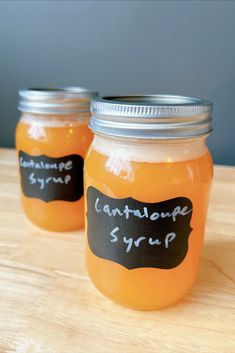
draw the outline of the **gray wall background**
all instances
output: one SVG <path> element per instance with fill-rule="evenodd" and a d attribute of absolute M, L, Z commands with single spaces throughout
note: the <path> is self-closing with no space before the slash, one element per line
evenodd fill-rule
<path fill-rule="evenodd" d="M 0 1 L 0 147 L 14 147 L 14 131 L 19 115 L 16 109 L 18 99 L 17 94 L 18 89 L 28 87 L 66 85 L 78 85 L 97 90 L 102 94 L 157 93 L 180 94 L 208 98 L 214 102 L 214 132 L 210 137 L 208 143 L 216 163 L 235 165 L 235 1 L 146 1 Z"/>

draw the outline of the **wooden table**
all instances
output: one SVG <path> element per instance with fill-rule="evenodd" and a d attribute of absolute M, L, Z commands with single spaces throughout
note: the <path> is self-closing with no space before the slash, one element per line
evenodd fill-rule
<path fill-rule="evenodd" d="M 156 312 L 140 312 L 126 309 L 114 304 L 100 294 L 88 279 L 84 266 L 83 255 L 83 232 L 51 233 L 37 229 L 24 217 L 19 200 L 15 150 L 0 149 L 0 323 L 0 353 L 149 353 L 226 353 L 235 353 L 235 278 L 235 168 L 216 166 L 215 176 L 207 225 L 205 244 L 198 279 L 190 293 L 175 306 Z"/>

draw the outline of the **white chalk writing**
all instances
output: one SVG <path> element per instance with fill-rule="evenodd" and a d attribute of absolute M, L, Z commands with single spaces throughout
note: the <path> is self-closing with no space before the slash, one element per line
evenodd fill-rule
<path fill-rule="evenodd" d="M 22 157 L 20 157 L 20 167 L 25 168 L 30 168 L 42 170 L 42 169 L 49 170 L 57 170 L 60 172 L 64 171 L 68 171 L 72 169 L 73 167 L 71 159 L 64 163 L 65 162 L 53 163 L 47 163 L 43 161 L 36 162 L 32 159 L 28 160 L 24 160 L 24 158 Z"/>
<path fill-rule="evenodd" d="M 110 233 L 111 238 L 110 242 L 116 243 L 120 241 L 127 245 L 126 249 L 126 253 L 129 253 L 133 247 L 139 248 L 137 247 L 141 246 L 141 243 L 146 242 L 151 246 L 158 246 L 162 245 L 162 241 L 158 239 L 154 239 L 151 237 L 145 236 L 141 236 L 136 239 L 135 241 L 133 237 L 127 237 L 126 235 L 122 236 L 118 235 L 119 227 L 115 227 Z M 176 237 L 176 233 L 172 232 L 171 232 L 167 234 L 166 233 L 164 240 L 163 246 L 167 249 L 169 248 L 170 244 L 174 241 Z"/>
<path fill-rule="evenodd" d="M 49 183 L 62 184 L 68 184 L 70 181 L 71 180 L 71 176 L 69 175 L 67 175 L 63 177 L 48 177 L 46 178 L 36 177 L 34 173 L 31 173 L 29 176 L 29 180 L 31 185 L 38 184 L 41 191 L 42 190 L 46 187 L 44 186 L 48 185 Z"/>
<path fill-rule="evenodd" d="M 95 209 L 97 213 L 101 213 L 102 212 L 106 214 L 110 217 L 116 217 L 114 216 L 124 217 L 127 221 L 130 217 L 130 215 L 134 215 L 133 216 L 141 219 L 146 218 L 150 219 L 152 221 L 157 221 L 158 219 L 162 219 L 169 218 L 174 222 L 176 222 L 177 217 L 180 216 L 185 216 L 192 212 L 192 209 L 188 209 L 187 205 L 183 207 L 177 206 L 170 212 L 155 212 L 149 213 L 149 211 L 147 207 L 143 207 L 143 209 L 142 210 L 136 209 L 132 209 L 127 205 L 126 204 L 122 210 L 118 208 L 112 208 L 107 204 L 106 204 L 102 206 L 99 198 L 96 198 L 95 205 Z"/>

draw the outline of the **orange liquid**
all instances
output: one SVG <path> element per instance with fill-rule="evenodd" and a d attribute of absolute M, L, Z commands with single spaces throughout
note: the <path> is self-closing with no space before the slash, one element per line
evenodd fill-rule
<path fill-rule="evenodd" d="M 195 280 L 198 268 L 203 240 L 209 192 L 213 170 L 211 157 L 207 150 L 200 157 L 190 160 L 165 163 L 166 162 L 155 163 L 128 161 L 124 162 L 102 154 L 92 149 L 88 154 L 85 164 L 85 183 L 87 188 L 91 185 L 103 193 L 113 198 L 122 198 L 131 197 L 147 203 L 163 201 L 172 198 L 183 196 L 189 198 L 193 204 L 193 212 L 191 221 L 192 231 L 188 239 L 189 245 L 187 254 L 183 261 L 176 267 L 171 269 L 141 268 L 129 270 L 117 263 L 97 257 L 91 251 L 86 241 L 86 261 L 89 274 L 94 284 L 101 292 L 114 301 L 122 305 L 142 310 L 152 310 L 169 306 L 181 298 L 190 288 Z"/>
<path fill-rule="evenodd" d="M 82 123 L 77 125 L 61 126 L 47 126 L 37 125 L 19 122 L 16 133 L 16 143 L 17 149 L 34 156 L 43 154 L 49 157 L 61 157 L 73 154 L 77 154 L 84 158 L 93 136 L 86 123 Z M 26 197 L 21 191 L 21 197 L 24 210 L 29 219 L 38 226 L 51 231 L 63 231 L 77 229 L 84 226 L 84 197 L 75 202 L 59 201 L 58 200 L 47 202 L 40 199 Z"/>

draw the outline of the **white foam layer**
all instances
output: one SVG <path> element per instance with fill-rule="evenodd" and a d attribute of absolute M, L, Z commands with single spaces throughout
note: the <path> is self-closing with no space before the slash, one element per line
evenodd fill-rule
<path fill-rule="evenodd" d="M 21 118 L 20 122 L 25 124 L 44 127 L 56 127 L 77 126 L 85 124 L 88 124 L 90 116 L 86 115 L 66 116 L 51 116 L 37 115 L 23 114 Z"/>
<path fill-rule="evenodd" d="M 146 142 L 134 140 L 130 142 L 130 138 L 127 142 L 123 139 L 107 138 L 99 136 L 95 136 L 93 143 L 93 148 L 99 153 L 117 160 L 123 160 L 141 162 L 155 163 L 158 162 L 166 162 L 170 163 L 198 158 L 208 152 L 204 138 L 188 140 L 182 140 L 177 142 L 169 141 L 164 141 Z"/>

